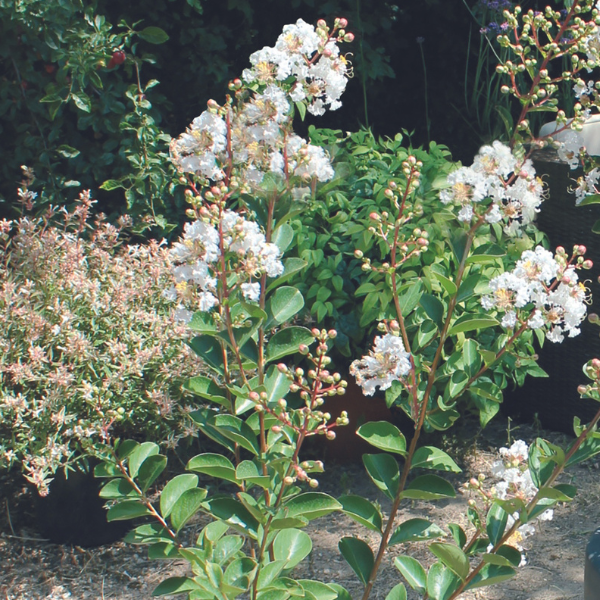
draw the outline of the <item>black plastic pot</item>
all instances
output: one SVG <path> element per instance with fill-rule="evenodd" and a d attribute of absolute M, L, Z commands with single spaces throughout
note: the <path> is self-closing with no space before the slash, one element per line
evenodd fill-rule
<path fill-rule="evenodd" d="M 600 600 L 600 528 L 598 528 L 591 537 L 586 550 L 585 572 L 584 579 L 584 600 Z"/>

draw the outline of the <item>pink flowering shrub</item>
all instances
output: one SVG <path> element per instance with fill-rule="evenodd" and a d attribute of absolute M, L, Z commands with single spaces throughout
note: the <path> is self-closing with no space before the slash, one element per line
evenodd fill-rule
<path fill-rule="evenodd" d="M 121 219 L 118 227 L 107 223 L 101 215 L 91 224 L 90 209 L 94 201 L 85 192 L 73 210 L 50 210 L 42 217 L 0 222 L 2 261 L 0 270 L 0 465 L 6 468 L 21 462 L 26 477 L 45 495 L 49 478 L 59 467 L 82 453 L 92 453 L 111 437 L 125 435 L 175 444 L 178 438 L 190 432 L 183 429 L 186 396 L 181 387 L 189 376 L 201 370 L 200 362 L 185 344 L 186 330 L 171 314 L 173 305 L 162 295 L 170 280 L 171 265 L 166 248 L 152 239 L 147 245 L 123 245 L 121 232 L 128 219 Z M 23 205 L 31 204 L 35 195 L 25 189 L 19 191 Z"/>

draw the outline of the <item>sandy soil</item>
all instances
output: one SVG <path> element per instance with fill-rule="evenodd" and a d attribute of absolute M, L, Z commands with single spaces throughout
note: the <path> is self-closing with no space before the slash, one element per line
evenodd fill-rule
<path fill-rule="evenodd" d="M 128 546 L 120 542 L 92 549 L 52 544 L 34 539 L 39 537 L 26 518 L 17 519 L 18 511 L 27 518 L 27 511 L 17 506 L 18 500 L 13 493 L 1 499 L 0 509 L 3 531 L 0 536 L 0 600 L 136 600 L 149 599 L 155 586 L 167 576 L 187 574 L 186 562 L 151 562 L 145 558 L 145 548 Z M 538 524 L 535 536 L 524 541 L 528 562 L 513 579 L 498 585 L 464 594 L 465 600 L 577 600 L 583 599 L 584 553 L 589 536 L 600 524 L 600 470 L 597 462 L 574 467 L 562 480 L 578 486 L 579 494 L 571 504 L 558 506 L 553 521 Z M 297 569 L 297 575 L 340 584 L 347 588 L 355 598 L 360 598 L 361 585 L 336 548 L 340 537 L 354 534 L 374 543 L 376 536 L 342 515 L 335 514 L 312 523 L 307 532 L 313 534 L 313 552 Z M 456 487 L 473 475 L 488 473 L 499 446 L 506 444 L 506 431 L 501 423 L 474 435 L 475 428 L 459 430 L 454 439 L 446 440 L 446 449 L 456 457 L 465 471 L 453 480 Z M 349 492 L 362 494 L 379 501 L 384 511 L 389 510 L 389 503 L 375 488 L 359 464 L 342 465 L 329 462 L 327 472 L 321 479 L 321 489 L 333 495 Z M 466 526 L 466 498 L 460 495 L 455 499 L 434 503 L 416 501 L 401 508 L 400 518 L 425 517 L 440 525 L 451 521 Z M 409 554 L 426 562 L 431 559 L 423 543 L 390 548 L 376 588 L 371 597 L 375 600 L 383 600 L 391 588 L 401 580 L 393 564 L 393 557 L 398 553 Z M 538 433 L 552 441 L 566 441 L 563 435 L 536 431 L 521 425 L 515 436 L 530 442 Z M 192 540 L 202 526 L 196 522 L 188 528 L 187 534 Z M 11 515 L 12 531 L 6 516 Z M 4 497 L 10 486 L 4 486 Z"/>

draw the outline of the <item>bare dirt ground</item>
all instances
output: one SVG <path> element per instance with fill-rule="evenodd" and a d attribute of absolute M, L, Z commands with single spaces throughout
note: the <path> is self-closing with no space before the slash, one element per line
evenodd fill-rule
<path fill-rule="evenodd" d="M 152 597 L 152 591 L 160 581 L 169 576 L 187 574 L 187 563 L 147 560 L 145 547 L 128 546 L 121 542 L 92 549 L 51 544 L 33 539 L 40 536 L 26 523 L 0 533 L 0 600 L 145 600 Z M 589 536 L 600 524 L 600 470 L 597 462 L 576 466 L 561 480 L 575 484 L 580 491 L 572 504 L 559 506 L 552 521 L 536 524 L 537 533 L 524 541 L 528 564 L 521 568 L 515 578 L 499 585 L 472 591 L 464 595 L 465 600 L 579 600 L 583 599 L 584 553 Z M 360 598 L 361 585 L 338 551 L 337 544 L 341 537 L 355 534 L 374 544 L 375 535 L 338 513 L 310 523 L 308 531 L 313 539 L 313 552 L 297 569 L 296 576 L 339 583 L 348 589 L 354 598 Z M 499 422 L 480 433 L 473 427 L 465 426 L 454 439 L 446 440 L 446 448 L 464 468 L 464 472 L 453 479 L 455 488 L 472 476 L 490 472 L 490 467 L 497 457 L 497 448 L 507 443 L 507 434 L 503 423 Z M 367 495 L 371 500 L 378 500 L 384 511 L 389 510 L 389 502 L 375 489 L 360 465 L 338 465 L 326 464 L 327 472 L 321 479 L 321 490 L 336 495 L 348 492 Z M 433 503 L 417 501 L 402 507 L 400 518 L 424 517 L 440 525 L 455 522 L 467 527 L 465 497 L 458 494 L 456 499 Z M 375 600 L 383 600 L 391 588 L 402 579 L 393 566 L 393 557 L 398 553 L 409 554 L 425 562 L 432 561 L 424 543 L 396 546 L 389 550 L 375 590 L 371 597 Z M 567 443 L 567 438 L 561 434 L 534 431 L 531 427 L 521 426 L 512 435 L 529 442 L 538 435 L 555 442 Z M 10 512 L 14 496 L 1 499 L 0 511 Z M 202 525 L 195 522 L 187 533 L 192 540 Z M 409 590 L 409 600 L 416 598 Z"/>

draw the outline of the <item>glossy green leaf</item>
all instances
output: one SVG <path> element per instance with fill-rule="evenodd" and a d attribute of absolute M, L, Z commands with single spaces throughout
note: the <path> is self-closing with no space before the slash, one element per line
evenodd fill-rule
<path fill-rule="evenodd" d="M 249 451 L 255 455 L 259 455 L 260 451 L 256 434 L 252 430 L 243 420 L 235 416 L 222 414 L 215 417 L 213 422 L 216 429 L 224 436 L 238 444 L 243 448 Z"/>
<path fill-rule="evenodd" d="M 89 113 L 91 112 L 91 101 L 88 95 L 81 91 L 80 92 L 71 94 L 71 98 L 79 110 Z"/>
<path fill-rule="evenodd" d="M 292 326 L 281 330 L 271 337 L 267 345 L 266 360 L 268 362 L 276 360 L 293 353 L 297 353 L 300 345 L 303 344 L 309 345 L 314 341 L 314 337 L 310 331 L 303 327 Z"/>
<path fill-rule="evenodd" d="M 301 530 L 295 529 L 286 529 L 280 531 L 275 538 L 273 545 L 273 551 L 275 560 L 281 560 L 285 561 L 285 568 L 290 569 L 294 567 L 302 561 L 312 551 L 312 542 L 310 536 Z"/>
<path fill-rule="evenodd" d="M 508 519 L 508 514 L 498 503 L 494 502 L 488 512 L 486 519 L 486 530 L 491 543 L 495 545 L 500 541 L 505 531 Z"/>
<path fill-rule="evenodd" d="M 317 581 L 302 579 L 298 580 L 298 582 L 302 587 L 304 591 L 310 593 L 316 600 L 337 600 L 339 594 L 330 585 Z"/>
<path fill-rule="evenodd" d="M 157 522 L 138 526 L 126 535 L 123 541 L 130 544 L 143 544 L 145 545 L 157 542 L 164 542 L 171 543 L 172 541 L 167 529 Z"/>
<path fill-rule="evenodd" d="M 465 588 L 467 590 L 499 583 L 513 577 L 516 573 L 515 569 L 505 566 L 490 564 L 486 564 Z"/>
<path fill-rule="evenodd" d="M 365 498 L 355 495 L 344 495 L 339 498 L 339 502 L 341 503 L 343 512 L 355 521 L 372 530 L 381 533 L 382 529 L 382 516 L 378 508 Z"/>
<path fill-rule="evenodd" d="M 377 487 L 389 498 L 393 500 L 397 494 L 399 482 L 399 469 L 396 460 L 388 454 L 365 454 L 363 457 L 363 462 L 370 477 Z"/>
<path fill-rule="evenodd" d="M 447 526 L 450 530 L 453 538 L 458 547 L 462 548 L 466 545 L 467 541 L 466 533 L 460 525 L 452 523 L 449 523 Z"/>
<path fill-rule="evenodd" d="M 506 250 L 495 244 L 485 244 L 476 248 L 467 259 L 467 264 L 478 263 L 489 263 L 501 258 L 506 255 Z"/>
<path fill-rule="evenodd" d="M 128 455 L 128 467 L 129 473 L 132 478 L 137 478 L 139 470 L 142 464 L 149 456 L 156 455 L 159 453 L 159 449 L 158 445 L 152 442 L 145 442 L 139 445 Z"/>
<path fill-rule="evenodd" d="M 331 513 L 342 509 L 342 504 L 327 494 L 320 492 L 306 492 L 294 496 L 282 505 L 285 510 L 286 516 L 291 517 L 299 516 L 311 520 Z"/>
<path fill-rule="evenodd" d="M 189 379 L 182 385 L 183 389 L 203 398 L 204 398 L 223 406 L 230 410 L 231 410 L 231 400 L 226 396 L 226 392 L 209 377 L 201 376 L 197 376 Z"/>
<path fill-rule="evenodd" d="M 169 40 L 168 34 L 162 29 L 158 27 L 154 26 L 149 26 L 138 32 L 139 37 L 148 42 L 157 45 L 162 44 Z"/>
<path fill-rule="evenodd" d="M 437 475 L 424 475 L 416 478 L 410 482 L 402 494 L 403 498 L 408 498 L 424 500 L 430 500 L 448 497 L 456 497 L 455 491 L 451 484 Z"/>
<path fill-rule="evenodd" d="M 462 580 L 450 569 L 446 567 L 440 562 L 436 562 L 429 569 L 427 577 L 427 592 L 431 600 L 448 600 L 460 585 Z"/>
<path fill-rule="evenodd" d="M 202 587 L 192 579 L 188 577 L 172 577 L 163 581 L 156 587 L 152 593 L 152 596 L 159 596 L 173 594 L 178 594 L 198 590 L 202 590 Z"/>
<path fill-rule="evenodd" d="M 414 518 L 405 521 L 399 525 L 390 538 L 389 543 L 391 545 L 402 543 L 415 542 L 433 539 L 445 536 L 445 532 L 438 526 L 425 519 L 419 518 Z"/>
<path fill-rule="evenodd" d="M 466 314 L 458 318 L 450 328 L 449 335 L 453 335 L 458 333 L 483 329 L 499 325 L 499 321 L 488 315 L 481 314 L 477 315 Z"/>
<path fill-rule="evenodd" d="M 464 369 L 468 377 L 474 377 L 479 371 L 482 364 L 482 360 L 479 351 L 479 346 L 478 342 L 472 339 L 467 339 L 463 345 L 462 353 Z"/>
<path fill-rule="evenodd" d="M 114 505 L 110 507 L 107 513 L 107 521 L 126 520 L 132 519 L 151 514 L 151 511 L 143 504 L 139 501 L 135 500 L 127 500 Z"/>
<path fill-rule="evenodd" d="M 600 194 L 589 194 L 591 195 L 586 195 L 578 204 L 578 206 L 584 206 L 596 204 L 600 204 Z"/>
<path fill-rule="evenodd" d="M 427 581 L 427 576 L 425 571 L 419 561 L 409 556 L 399 556 L 394 559 L 394 566 L 398 569 L 412 589 L 416 590 L 421 594 L 426 591 Z"/>
<path fill-rule="evenodd" d="M 249 460 L 242 461 L 236 468 L 235 473 L 236 479 L 249 482 L 264 488 L 264 489 L 268 489 L 271 481 L 270 477 L 264 475 L 258 470 L 258 466 L 253 462 Z"/>
<path fill-rule="evenodd" d="M 363 584 L 366 585 L 368 581 L 374 565 L 374 555 L 369 545 L 365 542 L 357 538 L 349 537 L 344 537 L 339 542 L 338 546 L 343 556 Z"/>
<path fill-rule="evenodd" d="M 276 228 L 273 233 L 271 241 L 272 243 L 276 244 L 282 254 L 284 254 L 292 242 L 294 235 L 294 231 L 292 227 L 287 223 L 283 223 Z"/>
<path fill-rule="evenodd" d="M 308 263 L 303 259 L 295 257 L 291 257 L 284 260 L 284 270 L 282 274 L 268 285 L 266 291 L 268 292 L 277 287 L 292 277 L 297 273 L 306 267 Z"/>
<path fill-rule="evenodd" d="M 275 365 L 271 365 L 268 370 L 264 383 L 267 395 L 267 402 L 271 403 L 276 402 L 283 398 L 285 398 L 289 391 L 290 381 L 285 374 L 280 372 Z"/>
<path fill-rule="evenodd" d="M 104 499 L 122 499 L 127 497 L 132 498 L 138 498 L 142 496 L 126 479 L 118 478 L 119 479 L 114 479 L 105 484 L 100 491 L 99 496 Z"/>
<path fill-rule="evenodd" d="M 232 498 L 220 497 L 210 499 L 203 503 L 202 507 L 216 518 L 224 522 L 237 531 L 244 533 L 255 540 L 259 522 L 242 503 Z"/>
<path fill-rule="evenodd" d="M 167 465 L 167 458 L 162 455 L 151 455 L 142 464 L 139 469 L 138 478 L 138 484 L 141 488 L 143 492 L 147 491 L 165 469 Z"/>
<path fill-rule="evenodd" d="M 192 350 L 220 375 L 224 375 L 223 364 L 223 351 L 222 342 L 208 335 L 202 335 L 193 338 L 188 344 Z"/>
<path fill-rule="evenodd" d="M 444 565 L 450 569 L 464 581 L 470 570 L 470 564 L 468 558 L 460 548 L 453 544 L 436 542 L 429 545 L 430 550 Z"/>
<path fill-rule="evenodd" d="M 406 318 L 416 307 L 419 303 L 423 292 L 423 282 L 419 279 L 415 279 L 417 280 L 411 281 L 406 292 L 399 297 L 399 304 L 404 318 Z"/>
<path fill-rule="evenodd" d="M 406 440 L 404 436 L 397 427 L 387 421 L 378 421 L 376 422 L 368 422 L 363 425 L 357 430 L 356 434 L 373 446 L 384 451 L 405 455 L 406 453 Z"/>
<path fill-rule="evenodd" d="M 278 287 L 270 299 L 270 305 L 271 313 L 275 321 L 280 324 L 288 321 L 304 307 L 304 298 L 297 288 L 286 286 Z"/>
<path fill-rule="evenodd" d="M 431 271 L 433 275 L 440 283 L 442 287 L 448 295 L 453 296 L 457 291 L 457 287 L 455 283 L 444 275 L 434 270 Z"/>
<path fill-rule="evenodd" d="M 418 467 L 448 472 L 460 473 L 462 471 L 451 457 L 443 451 L 433 446 L 422 446 L 415 451 L 411 467 L 412 468 Z"/>
<path fill-rule="evenodd" d="M 330 587 L 336 591 L 337 595 L 337 600 L 352 600 L 352 598 L 349 592 L 344 588 L 338 584 L 334 583 L 328 583 L 329 587 Z"/>
<path fill-rule="evenodd" d="M 183 491 L 171 508 L 170 515 L 171 523 L 176 532 L 179 532 L 189 519 L 196 514 L 207 495 L 207 491 L 203 489 L 194 487 Z"/>
<path fill-rule="evenodd" d="M 160 496 L 160 511 L 163 518 L 167 518 L 170 514 L 174 505 L 184 492 L 190 489 L 196 488 L 198 483 L 198 479 L 197 475 L 191 474 L 179 474 L 168 482 L 163 489 Z"/>
<path fill-rule="evenodd" d="M 209 453 L 205 453 L 196 456 L 189 460 L 186 466 L 186 470 L 202 473 L 213 477 L 229 481 L 233 483 L 238 483 L 236 476 L 236 470 L 231 461 L 221 454 Z"/>
<path fill-rule="evenodd" d="M 404 584 L 400 583 L 393 587 L 387 595 L 385 600 L 407 600 L 407 593 Z"/>
<path fill-rule="evenodd" d="M 419 302 L 431 320 L 435 322 L 439 326 L 441 325 L 444 314 L 444 305 L 437 297 L 430 294 L 423 294 L 421 297 Z"/>

